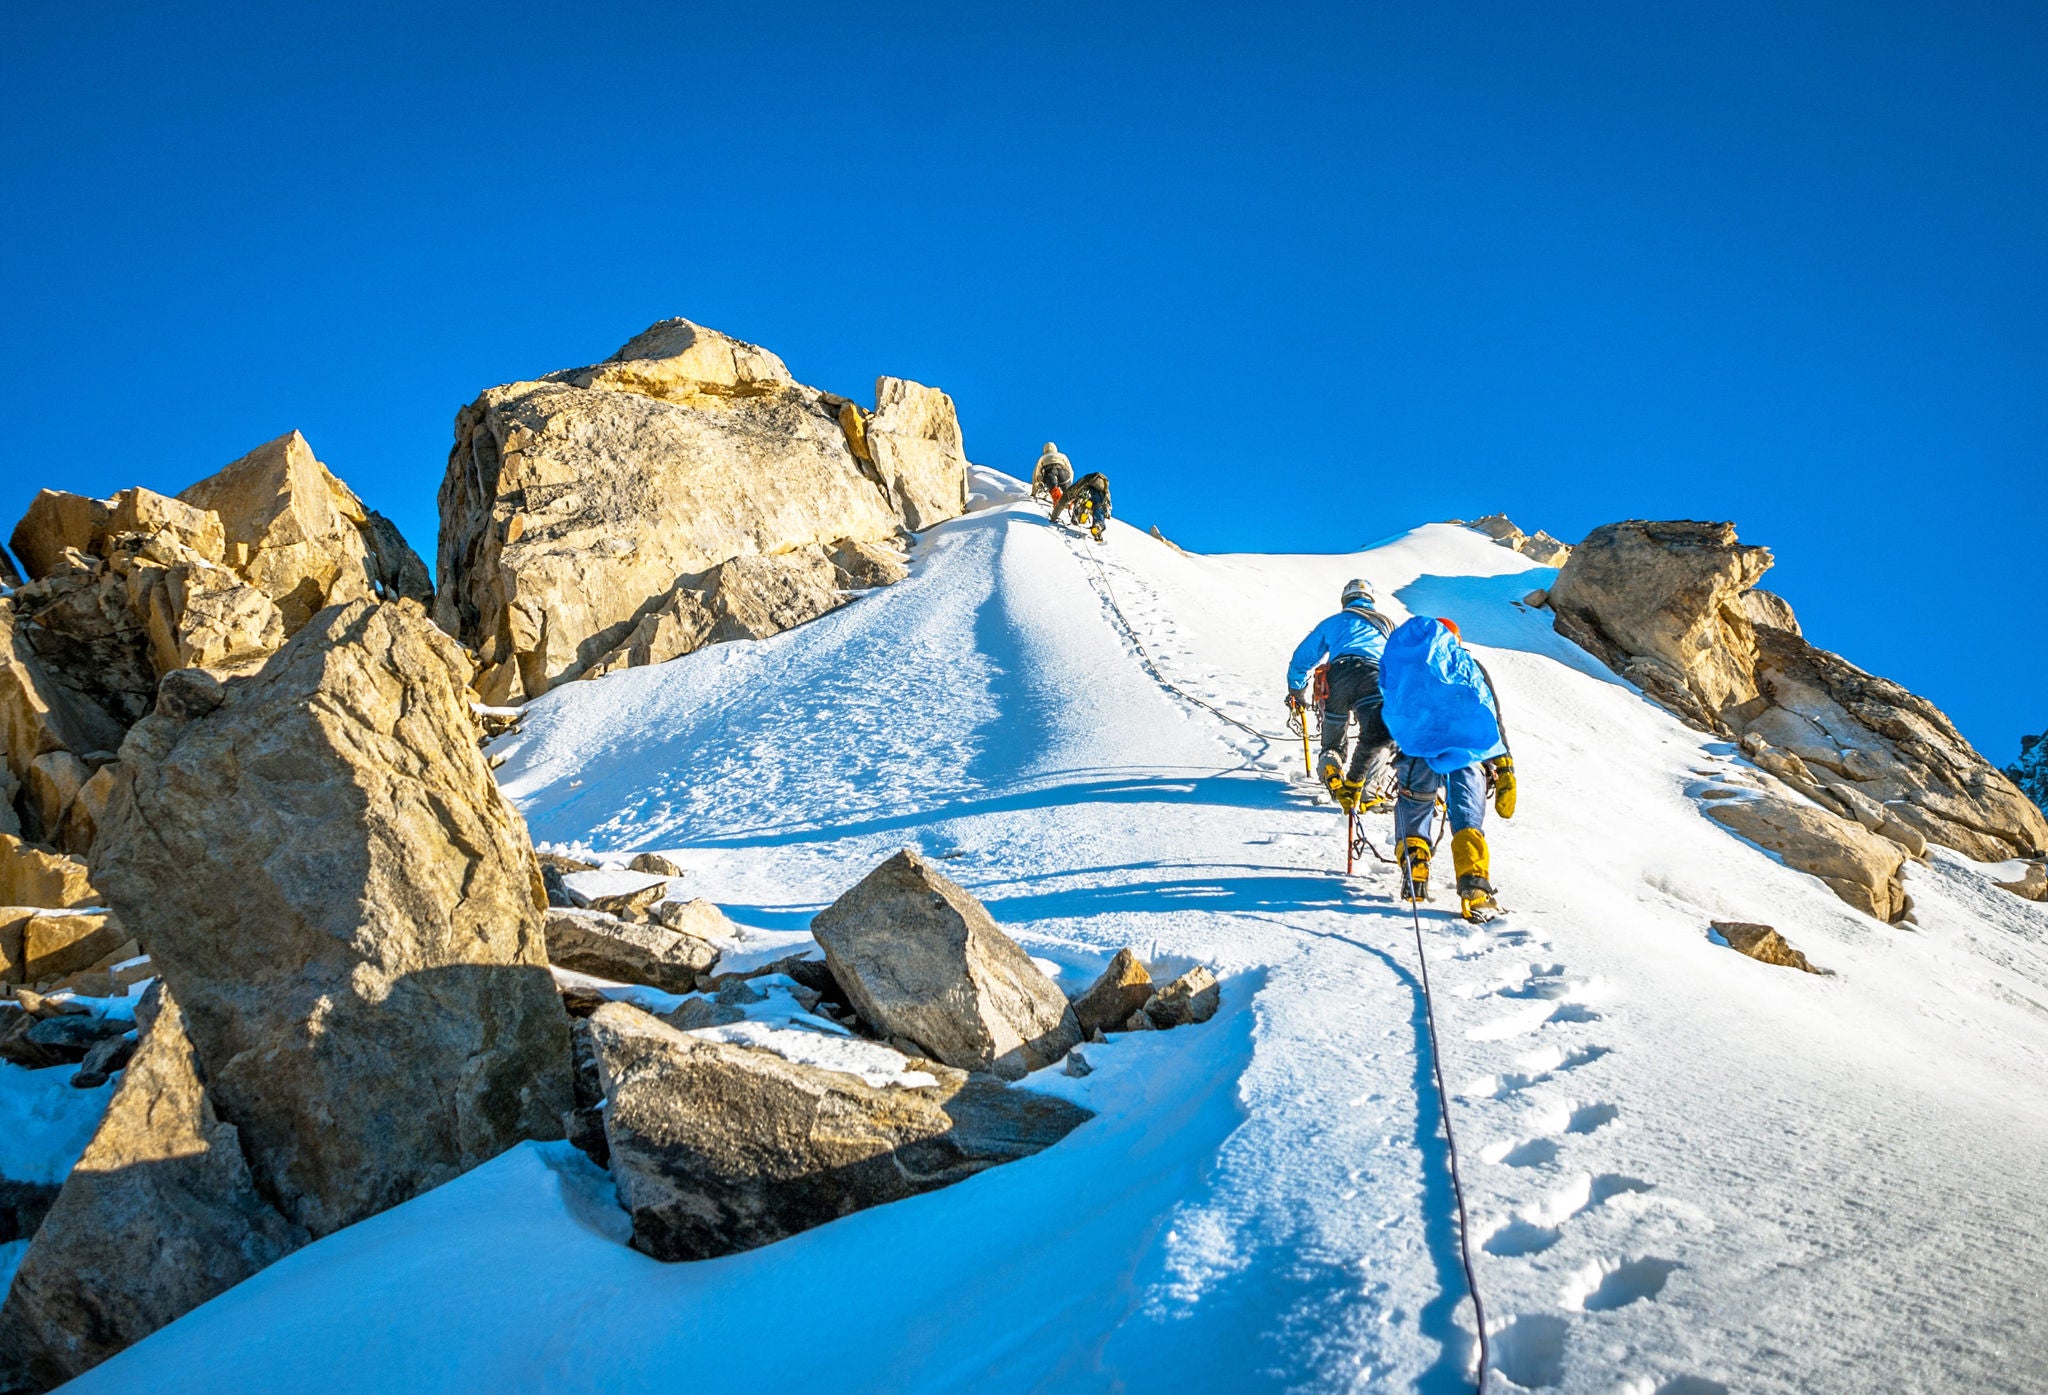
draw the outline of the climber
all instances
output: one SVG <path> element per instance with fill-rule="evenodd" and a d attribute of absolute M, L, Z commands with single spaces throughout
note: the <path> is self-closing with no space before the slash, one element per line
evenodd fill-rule
<path fill-rule="evenodd" d="M 1379 671 L 1385 724 L 1402 751 L 1394 829 L 1406 900 L 1426 901 L 1436 802 L 1440 793 L 1448 808 L 1461 915 L 1479 924 L 1498 914 L 1483 823 L 1488 794 L 1502 819 L 1513 816 L 1516 798 L 1515 774 L 1494 685 L 1483 667 L 1463 644 L 1455 622 L 1421 617 L 1404 622 L 1386 641 Z"/>
<path fill-rule="evenodd" d="M 1053 509 L 1051 516 L 1052 522 L 1060 522 L 1063 512 L 1075 526 L 1086 528 L 1097 541 L 1102 541 L 1105 527 L 1111 516 L 1110 488 L 1106 478 L 1101 472 L 1091 472 L 1076 479 Z"/>
<path fill-rule="evenodd" d="M 1334 800 L 1348 813 L 1383 801 L 1362 802 L 1365 791 L 1377 783 L 1393 753 L 1391 738 L 1381 715 L 1380 659 L 1394 622 L 1375 610 L 1371 586 L 1363 579 L 1352 579 L 1342 588 L 1339 612 L 1318 624 L 1294 651 L 1287 674 L 1288 708 L 1304 712 L 1310 704 L 1307 689 L 1314 666 L 1328 659 L 1327 696 L 1322 721 L 1320 778 Z M 1359 736 L 1347 769 L 1342 750 L 1347 728 L 1355 715 Z"/>
<path fill-rule="evenodd" d="M 1034 470 L 1031 483 L 1031 496 L 1036 499 L 1046 499 L 1056 506 L 1074 478 L 1071 463 L 1053 442 L 1047 442 Z"/>

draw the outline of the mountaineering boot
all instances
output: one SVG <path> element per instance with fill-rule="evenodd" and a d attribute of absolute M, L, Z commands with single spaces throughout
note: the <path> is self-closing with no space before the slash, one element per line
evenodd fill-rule
<path fill-rule="evenodd" d="M 1090 530 L 1093 539 L 1099 543 L 1104 540 L 1105 523 L 1097 521 Z"/>
<path fill-rule="evenodd" d="M 1428 841 L 1418 836 L 1411 836 L 1402 842 L 1399 857 L 1403 877 L 1402 898 L 1412 902 L 1419 902 L 1428 900 L 1429 863 L 1431 847 Z"/>
<path fill-rule="evenodd" d="M 1326 750 L 1322 756 L 1319 768 L 1319 779 L 1334 800 L 1343 805 L 1340 791 L 1344 783 L 1344 767 L 1341 752 L 1334 750 Z"/>
<path fill-rule="evenodd" d="M 1344 779 L 1337 782 L 1333 789 L 1333 794 L 1339 806 L 1348 813 L 1358 811 L 1363 794 L 1363 782 Z"/>
<path fill-rule="evenodd" d="M 1461 913 L 1466 920 L 1481 924 L 1500 914 L 1494 888 L 1490 881 L 1489 851 L 1484 835 L 1479 829 L 1456 830 L 1452 842 Z"/>

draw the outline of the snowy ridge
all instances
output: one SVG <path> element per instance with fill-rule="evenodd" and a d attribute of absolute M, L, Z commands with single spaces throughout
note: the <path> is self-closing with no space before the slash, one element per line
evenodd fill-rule
<path fill-rule="evenodd" d="M 2039 1161 L 2048 1147 L 2048 910 L 1990 889 L 1991 870 L 1942 851 L 1909 873 L 1919 929 L 1881 926 L 1702 816 L 1702 794 L 1742 788 L 1744 761 L 1650 705 L 1516 602 L 1553 574 L 1467 530 L 1430 525 L 1348 557 L 1189 557 L 1119 524 L 1105 548 L 1072 537 L 978 479 L 989 507 L 924 535 L 910 579 L 788 633 L 556 690 L 532 706 L 499 774 L 540 838 L 611 854 L 662 850 L 770 956 L 799 941 L 811 915 L 900 845 L 931 855 L 1075 988 L 1127 943 L 1155 962 L 1216 966 L 1224 1008 L 1207 1026 L 1089 1046 L 1090 1077 L 1042 1072 L 1028 1083 L 1098 1114 L 1049 1152 L 750 1253 L 671 1267 L 626 1249 L 606 1178 L 565 1145 L 526 1145 L 429 1195 L 306 1248 L 76 1382 L 76 1390 L 767 1390 L 826 1380 L 844 1391 L 1468 1390 L 1474 1351 L 1408 917 L 1382 867 L 1342 879 L 1340 821 L 1302 775 L 1278 708 L 1286 653 L 1355 573 L 1375 581 L 1390 613 L 1453 615 L 1499 684 L 1522 785 L 1520 816 L 1490 829 L 1507 919 L 1473 928 L 1439 905 L 1422 913 L 1500 1380 L 1529 1388 L 1652 1395 L 1888 1389 L 2024 1391 L 2048 1388 Z M 1762 966 L 1710 941 L 1709 919 L 1772 923 L 1831 977 Z M 1124 624 L 1173 684 L 1274 738 L 1263 742 L 1160 688 L 1133 651 Z"/>

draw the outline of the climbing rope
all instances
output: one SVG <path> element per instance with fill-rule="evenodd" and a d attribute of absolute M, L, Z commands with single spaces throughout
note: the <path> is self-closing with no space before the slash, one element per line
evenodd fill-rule
<path fill-rule="evenodd" d="M 1478 1353 L 1475 1387 L 1477 1395 L 1484 1395 L 1490 1357 L 1487 1328 L 1470 1245 L 1470 1223 L 1452 1122 L 1418 906 L 1410 902 L 1433 1074 L 1445 1136 L 1457 1214 L 1461 1262 L 1474 1308 Z M 1121 607 L 1107 569 L 1100 560 L 1083 550 L 1077 553 L 1090 563 L 1101 580 L 1110 610 L 1149 675 L 1164 689 L 1258 739 L 1268 751 L 1276 740 L 1178 686 L 1164 675 L 1142 643 Z M 1398 861 L 1382 856 L 1369 837 L 1362 840 L 1378 860 L 1398 866 Z M 1440 821 L 1436 842 L 1441 843 L 1442 829 Z"/>
<path fill-rule="evenodd" d="M 1417 902 L 1410 904 L 1435 1084 L 1444 1129 L 1458 1221 L 1460 1257 L 1473 1305 L 1478 1347 L 1475 1387 L 1477 1395 L 1485 1395 L 1489 1358 L 1488 1331 L 1470 1243 L 1471 1229 L 1443 1071 L 1443 1060 L 1433 1008 L 1433 999 Z"/>

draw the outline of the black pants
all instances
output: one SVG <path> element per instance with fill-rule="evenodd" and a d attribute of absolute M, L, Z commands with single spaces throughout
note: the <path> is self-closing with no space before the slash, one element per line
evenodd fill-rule
<path fill-rule="evenodd" d="M 1343 656 L 1331 662 L 1328 669 L 1328 695 L 1323 714 L 1321 749 L 1341 751 L 1348 726 L 1353 717 L 1358 721 L 1359 735 L 1349 763 L 1348 779 L 1371 782 L 1385 769 L 1393 756 L 1393 741 L 1383 718 L 1377 663 L 1359 656 Z"/>

